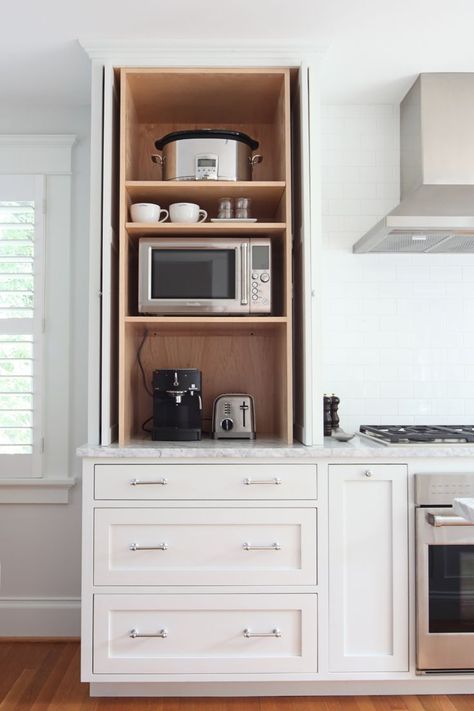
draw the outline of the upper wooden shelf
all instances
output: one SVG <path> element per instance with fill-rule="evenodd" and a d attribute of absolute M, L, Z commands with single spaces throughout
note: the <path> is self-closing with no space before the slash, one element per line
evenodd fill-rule
<path fill-rule="evenodd" d="M 125 187 L 131 202 L 155 202 L 166 208 L 173 202 L 193 202 L 198 204 L 209 212 L 210 217 L 216 216 L 218 207 L 217 202 L 220 197 L 250 197 L 252 201 L 252 214 L 257 217 L 261 215 L 267 217 L 274 216 L 285 193 L 286 181 L 125 181 Z"/>
<path fill-rule="evenodd" d="M 286 223 L 264 222 L 247 223 L 237 222 L 228 223 L 230 222 L 214 223 L 208 222 L 200 223 L 184 224 L 167 222 L 154 224 L 144 223 L 126 223 L 126 228 L 129 235 L 158 235 L 162 236 L 171 235 L 193 235 L 200 234 L 225 235 L 231 237 L 236 234 L 247 233 L 263 233 L 266 235 L 274 235 L 281 234 L 286 228 Z"/>
<path fill-rule="evenodd" d="M 129 316 L 125 318 L 125 325 L 141 334 L 144 328 L 152 331 L 157 330 L 163 333 L 188 333 L 196 335 L 202 333 L 230 335 L 253 335 L 257 333 L 267 333 L 284 328 L 288 325 L 288 318 L 283 316 L 149 316 Z"/>

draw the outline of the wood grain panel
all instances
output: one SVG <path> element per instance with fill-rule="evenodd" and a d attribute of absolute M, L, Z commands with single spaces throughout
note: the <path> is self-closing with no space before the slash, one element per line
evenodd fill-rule
<path fill-rule="evenodd" d="M 187 122 L 192 115 L 196 121 L 207 124 L 214 121 L 227 123 L 237 121 L 246 124 L 254 122 L 265 123 L 271 122 L 275 113 L 286 69 L 233 68 L 211 69 L 165 69 L 141 68 L 125 70 L 131 92 L 139 109 L 139 119 L 141 123 L 153 121 L 157 116 L 162 123 Z"/>
<path fill-rule="evenodd" d="M 286 402 L 287 392 L 285 378 L 285 368 L 281 369 L 279 360 L 285 349 L 285 324 L 270 331 L 249 330 L 235 334 L 229 327 L 221 333 L 215 333 L 213 328 L 204 334 L 189 335 L 189 324 L 185 324 L 187 333 L 165 332 L 160 333 L 159 327 L 151 332 L 142 352 L 142 360 L 147 380 L 151 384 L 152 370 L 162 368 L 199 368 L 203 375 L 203 407 L 204 429 L 209 432 L 212 414 L 212 405 L 215 397 L 223 393 L 250 393 L 255 397 L 257 434 L 286 438 Z M 141 425 L 152 413 L 152 400 L 145 392 L 139 367 L 133 353 L 137 351 L 143 334 L 137 334 L 135 329 L 135 340 L 130 350 L 128 362 L 129 372 L 127 389 L 134 407 L 127 432 L 127 438 L 143 436 Z M 132 343 L 132 335 L 127 339 Z"/>

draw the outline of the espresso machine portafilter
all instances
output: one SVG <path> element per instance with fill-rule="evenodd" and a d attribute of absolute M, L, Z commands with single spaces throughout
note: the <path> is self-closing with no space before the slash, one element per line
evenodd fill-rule
<path fill-rule="evenodd" d="M 152 439 L 156 441 L 187 441 L 200 440 L 202 432 L 202 378 L 201 371 L 197 369 L 164 369 L 153 371 L 152 385 L 153 389 L 153 418 Z"/>

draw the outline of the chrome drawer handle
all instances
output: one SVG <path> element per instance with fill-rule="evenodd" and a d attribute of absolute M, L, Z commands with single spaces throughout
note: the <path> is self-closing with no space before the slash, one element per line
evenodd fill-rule
<path fill-rule="evenodd" d="M 245 638 L 262 637 L 276 637 L 278 638 L 282 636 L 281 629 L 275 628 L 270 632 L 264 632 L 260 633 L 256 632 L 252 632 L 247 628 L 243 630 L 243 635 Z"/>
<path fill-rule="evenodd" d="M 269 545 L 253 545 L 245 541 L 242 546 L 243 550 L 249 551 L 256 550 L 281 550 L 281 546 L 277 541 Z"/>
<path fill-rule="evenodd" d="M 155 546 L 142 546 L 136 543 L 131 543 L 129 547 L 130 552 L 131 551 L 148 550 L 167 550 L 169 545 L 165 542 L 162 543 Z"/>
<path fill-rule="evenodd" d="M 267 485 L 267 484 L 274 485 L 280 485 L 282 484 L 282 480 L 276 477 L 271 479 L 265 480 L 254 480 L 250 478 L 247 478 L 243 480 L 244 485 L 258 485 L 262 484 Z"/>
<path fill-rule="evenodd" d="M 364 470 L 364 476 L 368 478 L 371 478 L 372 476 L 372 472 L 370 470 L 366 470 L 365 472 Z"/>
<path fill-rule="evenodd" d="M 130 482 L 129 482 L 131 486 L 144 485 L 167 485 L 169 481 L 165 478 L 163 478 L 159 480 L 153 481 L 154 480 L 146 481 L 141 481 L 135 478 L 135 479 L 130 480 Z"/>
<path fill-rule="evenodd" d="M 166 628 L 161 629 L 158 633 L 152 634 L 140 634 L 137 629 L 133 628 L 129 633 L 129 637 L 133 639 L 140 638 L 164 638 L 168 637 L 168 632 Z"/>

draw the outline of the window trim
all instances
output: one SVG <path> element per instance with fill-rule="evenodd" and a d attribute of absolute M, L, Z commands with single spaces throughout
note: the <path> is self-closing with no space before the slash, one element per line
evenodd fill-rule
<path fill-rule="evenodd" d="M 45 445 L 45 451 L 42 457 L 42 470 L 37 472 L 40 476 L 0 478 L 0 503 L 69 503 L 69 490 L 76 482 L 75 477 L 70 475 L 69 425 L 70 418 L 69 405 L 70 370 L 69 356 L 70 266 L 72 148 L 77 136 L 68 134 L 43 135 L 29 134 L 0 135 L 0 173 L 7 175 L 42 175 L 46 208 L 44 218 L 44 287 L 43 314 L 46 320 L 45 332 L 41 334 L 43 369 L 41 376 L 40 414 Z M 60 300 L 54 293 L 53 279 L 54 265 L 59 258 L 64 277 Z M 61 355 L 60 387 L 56 387 L 53 382 L 54 365 L 51 361 L 51 352 L 57 349 Z M 56 438 L 56 445 L 47 450 L 53 434 Z"/>

